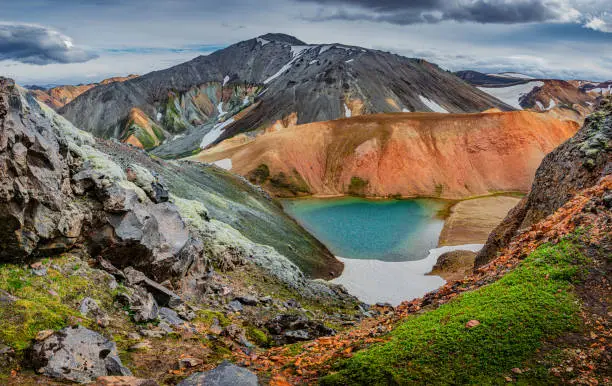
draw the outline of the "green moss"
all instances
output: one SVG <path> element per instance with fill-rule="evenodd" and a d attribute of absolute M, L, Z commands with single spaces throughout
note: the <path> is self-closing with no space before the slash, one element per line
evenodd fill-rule
<path fill-rule="evenodd" d="M 356 176 L 355 176 L 351 178 L 350 184 L 348 189 L 348 193 L 351 195 L 358 196 L 363 196 L 365 195 L 365 191 L 369 182 L 368 181 Z"/>
<path fill-rule="evenodd" d="M 53 259 L 53 265 L 49 267 L 45 276 L 36 276 L 22 266 L 11 264 L 0 264 L 0 289 L 5 290 L 19 299 L 15 302 L 3 305 L 0 309 L 0 342 L 7 344 L 15 349 L 19 355 L 28 347 L 38 331 L 50 329 L 57 330 L 66 326 L 72 321 L 81 320 L 82 324 L 91 327 L 94 323 L 81 315 L 78 311 L 78 304 L 84 297 L 89 296 L 100 302 L 102 308 L 110 308 L 115 291 L 111 291 L 103 285 L 84 274 L 88 268 L 77 267 L 77 258 L 61 258 Z M 68 267 L 61 271 L 53 268 L 54 267 Z"/>
<path fill-rule="evenodd" d="M 231 324 L 231 320 L 226 317 L 222 312 L 210 310 L 199 310 L 196 312 L 197 316 L 194 320 L 194 322 L 199 322 L 209 327 L 211 326 L 215 317 L 219 322 L 220 326 L 225 327 Z"/>
<path fill-rule="evenodd" d="M 583 278 L 588 261 L 570 238 L 555 245 L 541 246 L 513 271 L 494 283 L 463 295 L 433 311 L 412 317 L 392 332 L 388 342 L 372 346 L 337 366 L 339 372 L 326 376 L 321 383 L 329 385 L 352 384 L 457 384 L 496 384 L 504 382 L 503 373 L 507 374 L 512 367 L 519 367 L 536 353 L 544 339 L 548 340 L 577 329 L 580 324 L 578 301 L 572 290 L 574 284 Z M 465 327 L 466 322 L 473 319 L 480 321 L 480 325 L 470 329 Z"/>
<path fill-rule="evenodd" d="M 249 338 L 259 346 L 263 346 L 264 347 L 269 345 L 269 339 L 265 332 L 255 327 L 250 327 L 248 328 L 247 329 L 247 337 Z"/>

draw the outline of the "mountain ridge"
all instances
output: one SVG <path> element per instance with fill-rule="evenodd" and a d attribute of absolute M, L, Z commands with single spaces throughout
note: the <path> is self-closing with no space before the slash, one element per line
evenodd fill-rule
<path fill-rule="evenodd" d="M 138 108 L 170 134 L 202 137 L 250 105 L 256 105 L 238 121 L 228 122 L 213 143 L 240 133 L 259 129 L 297 113 L 297 123 L 307 123 L 342 118 L 348 114 L 363 114 L 382 112 L 421 111 L 478 112 L 494 107 L 510 111 L 510 106 L 471 86 L 435 65 L 420 59 L 411 59 L 385 52 L 339 44 L 302 45 L 300 40 L 287 35 L 262 35 L 256 38 L 239 42 L 206 56 L 201 56 L 168 69 L 156 71 L 125 82 L 102 86 L 88 91 L 60 109 L 60 113 L 79 127 L 105 138 L 121 138 L 126 118 L 131 108 Z M 188 146 L 167 144 L 158 154 L 169 156 L 196 150 L 200 141 L 191 140 Z M 227 94 L 234 86 L 243 88 Z M 250 94 L 244 90 L 249 87 L 256 89 Z M 278 40 L 266 40 L 261 36 L 267 36 Z M 344 106 L 354 106 L 349 113 Z"/>

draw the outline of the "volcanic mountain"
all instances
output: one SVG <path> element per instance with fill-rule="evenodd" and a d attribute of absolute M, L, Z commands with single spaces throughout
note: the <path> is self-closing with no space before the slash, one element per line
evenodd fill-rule
<path fill-rule="evenodd" d="M 555 79 L 538 79 L 515 73 L 485 74 L 475 71 L 458 71 L 456 75 L 485 92 L 501 100 L 516 109 L 527 109 L 535 111 L 547 111 L 552 110 L 558 116 L 576 120 L 580 122 L 590 113 L 604 96 L 609 95 L 612 86 L 612 82 L 597 82 L 573 80 L 568 81 Z"/>
<path fill-rule="evenodd" d="M 546 154 L 575 133 L 579 125 L 575 121 L 561 120 L 552 114 L 526 111 L 464 114 L 412 113 L 375 114 L 296 126 L 270 131 L 254 138 L 242 135 L 227 140 L 192 157 L 196 160 L 216 163 L 246 177 L 276 195 L 289 196 L 312 194 L 327 195 L 350 194 L 370 196 L 434 196 L 448 198 L 462 198 L 499 191 L 529 191 L 538 164 Z"/>
<path fill-rule="evenodd" d="M 33 86 L 30 90 L 39 101 L 43 102 L 52 108 L 56 110 L 62 107 L 83 93 L 97 86 L 108 84 L 115 82 L 121 82 L 138 77 L 132 74 L 125 77 L 114 77 L 103 80 L 97 83 L 55 86 L 47 89 Z"/>
<path fill-rule="evenodd" d="M 199 147 L 204 147 L 243 132 L 264 128 L 278 121 L 302 124 L 364 114 L 411 111 L 432 111 L 456 113 L 479 112 L 493 107 L 510 111 L 512 107 L 470 85 L 436 65 L 420 59 L 411 59 L 386 52 L 339 44 L 308 44 L 288 35 L 269 34 L 234 44 L 226 48 L 165 70 L 157 71 L 123 82 L 99 86 L 80 96 L 62 108 L 59 112 L 76 125 L 101 137 L 127 139 L 133 132 L 142 144 L 166 141 L 155 153 L 164 156 L 188 154 Z M 156 125 L 153 138 L 148 130 L 128 130 L 134 121 L 130 116 L 135 108 Z"/>

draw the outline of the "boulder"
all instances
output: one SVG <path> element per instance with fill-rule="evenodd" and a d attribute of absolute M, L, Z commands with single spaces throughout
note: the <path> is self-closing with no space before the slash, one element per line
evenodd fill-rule
<path fill-rule="evenodd" d="M 231 311 L 235 312 L 239 312 L 243 311 L 243 307 L 242 303 L 237 300 L 234 300 L 228 303 L 228 307 Z"/>
<path fill-rule="evenodd" d="M 311 320 L 303 316 L 292 314 L 281 314 L 266 322 L 265 326 L 271 334 L 273 339 L 278 345 L 294 343 L 300 341 L 311 340 L 323 336 L 335 335 L 335 331 L 322 323 L 317 321 Z"/>
<path fill-rule="evenodd" d="M 441 277 L 448 281 L 462 279 L 473 271 L 474 264 L 476 253 L 474 252 L 463 250 L 453 251 L 447 252 L 439 256 L 436 263 L 429 274 L 432 275 L 436 275 Z"/>
<path fill-rule="evenodd" d="M 79 326 L 65 328 L 52 334 L 41 341 L 35 343 L 32 348 L 32 363 L 38 372 L 50 377 L 62 380 L 84 383 L 91 382 L 102 376 L 115 375 L 132 376 L 131 372 L 123 366 L 119 358 L 115 343 L 95 332 Z"/>
<path fill-rule="evenodd" d="M 185 320 L 181 319 L 175 311 L 171 309 L 165 307 L 161 307 L 159 310 L 159 316 L 160 320 L 165 322 L 169 325 L 174 326 L 179 326 L 184 324 Z"/>
<path fill-rule="evenodd" d="M 159 307 L 152 294 L 150 293 L 144 288 L 140 286 L 135 286 L 133 292 L 129 296 L 129 305 L 132 312 L 134 321 L 139 323 L 153 321 L 157 319 L 159 314 Z"/>
<path fill-rule="evenodd" d="M 206 372 L 197 372 L 180 382 L 177 386 L 257 386 L 259 383 L 256 375 L 247 369 L 235 365 L 227 361 L 225 361 L 214 369 Z"/>
<path fill-rule="evenodd" d="M 131 267 L 126 267 L 123 272 L 129 285 L 139 285 L 145 288 L 151 293 L 159 305 L 174 308 L 179 307 L 183 302 L 181 298 L 176 294 L 160 284 L 150 279 L 143 273 Z"/>

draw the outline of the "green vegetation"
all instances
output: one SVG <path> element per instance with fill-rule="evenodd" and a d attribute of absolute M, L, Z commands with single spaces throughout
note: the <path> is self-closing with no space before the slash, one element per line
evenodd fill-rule
<path fill-rule="evenodd" d="M 521 265 L 498 281 L 474 291 L 465 293 L 435 310 L 412 317 L 393 331 L 388 342 L 372 346 L 336 366 L 337 373 L 331 374 L 322 379 L 325 385 L 353 384 L 505 384 L 504 375 L 510 373 L 511 368 L 519 367 L 535 355 L 543 340 L 549 340 L 575 330 L 580 326 L 579 305 L 572 286 L 584 279 L 589 260 L 580 252 L 578 245 L 573 239 L 568 238 L 555 245 L 544 245 L 531 254 Z M 533 374 L 537 379 L 520 378 L 529 384 L 555 382 L 544 378 L 549 375 L 545 372 L 540 371 Z M 466 322 L 476 319 L 481 325 L 467 329 Z"/>
<path fill-rule="evenodd" d="M 177 97 L 170 95 L 166 103 L 164 118 L 163 122 L 166 129 L 170 131 L 175 133 L 183 131 L 186 127 L 185 123 L 182 118 L 179 110 L 178 105 Z"/>
<path fill-rule="evenodd" d="M 355 196 L 365 196 L 365 190 L 369 182 L 368 181 L 356 176 L 355 176 L 351 178 L 351 179 L 348 191 L 349 194 Z"/>
<path fill-rule="evenodd" d="M 48 329 L 57 330 L 77 321 L 86 326 L 93 327 L 94 323 L 81 315 L 78 310 L 78 304 L 84 297 L 89 296 L 98 301 L 102 308 L 111 306 L 114 292 L 109 289 L 106 276 L 95 277 L 84 274 L 90 268 L 78 266 L 79 260 L 75 258 L 61 257 L 52 260 L 53 264 L 49 266 L 45 276 L 37 276 L 23 266 L 14 264 L 0 264 L 0 289 L 9 293 L 17 298 L 15 302 L 2 304 L 0 308 L 0 342 L 10 345 L 20 354 L 26 349 L 39 331 Z"/>
<path fill-rule="evenodd" d="M 268 179 L 270 175 L 270 171 L 267 165 L 265 164 L 260 164 L 259 166 L 248 173 L 247 177 L 249 181 L 255 184 L 261 185 L 262 184 Z"/>

